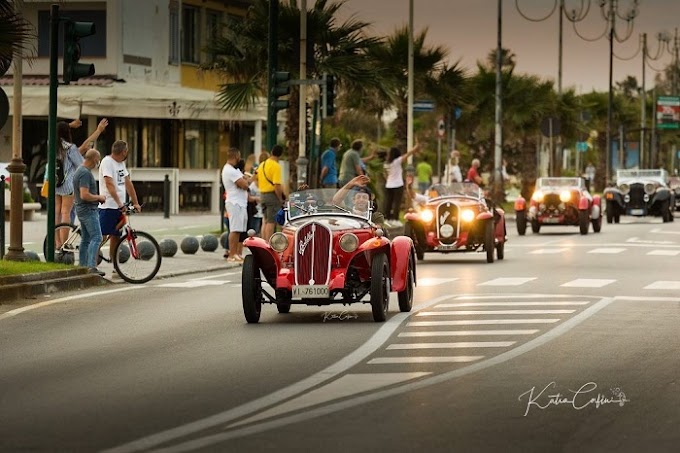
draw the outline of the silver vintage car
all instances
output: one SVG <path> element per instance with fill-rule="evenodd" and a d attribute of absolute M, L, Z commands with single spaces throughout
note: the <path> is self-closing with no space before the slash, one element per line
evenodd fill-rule
<path fill-rule="evenodd" d="M 604 196 L 606 203 L 606 215 L 607 223 L 618 223 L 621 215 L 642 216 L 657 216 L 662 217 L 663 223 L 673 221 L 673 211 L 675 207 L 675 195 L 668 185 L 669 180 L 667 172 L 662 169 L 646 169 L 642 170 L 632 169 L 630 170 L 617 170 L 616 179 L 616 185 L 605 189 Z"/>

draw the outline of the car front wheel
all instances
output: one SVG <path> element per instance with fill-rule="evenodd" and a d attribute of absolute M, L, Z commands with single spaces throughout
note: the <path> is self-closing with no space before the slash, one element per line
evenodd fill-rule
<path fill-rule="evenodd" d="M 589 224 L 589 215 L 587 211 L 586 210 L 582 210 L 580 211 L 579 212 L 579 224 L 580 232 L 583 236 L 584 235 L 588 234 Z"/>
<path fill-rule="evenodd" d="M 389 265 L 387 257 L 384 253 L 379 253 L 373 257 L 371 271 L 370 303 L 372 308 L 373 318 L 375 322 L 384 322 L 388 311 L 390 275 L 389 270 Z"/>
<path fill-rule="evenodd" d="M 491 219 L 486 221 L 485 230 L 484 244 L 484 248 L 486 252 L 486 257 L 487 263 L 493 263 L 494 261 L 495 246 L 494 235 L 494 227 L 493 220 Z"/>
<path fill-rule="evenodd" d="M 413 296 L 415 284 L 415 273 L 413 268 L 414 266 L 413 262 L 410 258 L 407 272 L 407 276 L 406 286 L 404 290 L 398 293 L 398 297 L 399 307 L 401 312 L 410 312 L 412 308 Z"/>
<path fill-rule="evenodd" d="M 524 236 L 526 232 L 527 224 L 527 222 L 526 211 L 522 210 L 516 212 L 516 224 L 518 233 L 520 236 Z"/>

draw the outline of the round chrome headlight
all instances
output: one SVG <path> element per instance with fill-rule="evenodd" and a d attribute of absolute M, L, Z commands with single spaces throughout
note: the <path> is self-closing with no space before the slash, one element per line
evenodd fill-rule
<path fill-rule="evenodd" d="M 538 190 L 536 191 L 535 191 L 532 197 L 533 200 L 539 202 L 543 200 L 544 196 L 543 192 L 539 190 Z"/>
<path fill-rule="evenodd" d="M 277 232 L 272 235 L 270 239 L 269 244 L 275 251 L 280 253 L 287 249 L 289 242 L 287 237 L 283 233 Z"/>
<path fill-rule="evenodd" d="M 358 238 L 355 234 L 349 233 L 345 233 L 340 239 L 339 244 L 342 250 L 346 252 L 352 252 L 356 250 L 359 244 Z"/>
<path fill-rule="evenodd" d="M 449 238 L 453 235 L 454 229 L 452 225 L 448 224 L 443 224 L 440 229 L 440 233 L 441 237 L 445 238 Z"/>
<path fill-rule="evenodd" d="M 629 185 L 624 183 L 619 186 L 619 190 L 624 194 L 626 194 L 630 191 L 630 187 Z"/>
<path fill-rule="evenodd" d="M 475 213 L 471 210 L 467 209 L 462 211 L 461 216 L 462 220 L 466 222 L 469 222 L 475 219 Z"/>
<path fill-rule="evenodd" d="M 560 199 L 561 201 L 566 203 L 567 202 L 571 199 L 571 192 L 566 190 L 560 193 Z"/>
<path fill-rule="evenodd" d="M 655 184 L 651 183 L 646 183 L 644 186 L 644 192 L 649 195 L 653 194 L 656 190 L 656 188 Z"/>
<path fill-rule="evenodd" d="M 420 214 L 421 219 L 425 222 L 428 223 L 432 221 L 434 217 L 434 214 L 432 210 L 426 209 L 427 210 L 423 210 Z"/>

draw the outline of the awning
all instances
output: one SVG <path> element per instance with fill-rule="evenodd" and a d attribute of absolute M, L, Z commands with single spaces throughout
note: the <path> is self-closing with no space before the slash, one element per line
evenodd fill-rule
<path fill-rule="evenodd" d="M 112 117 L 135 118 L 234 121 L 247 121 L 266 120 L 266 103 L 263 101 L 247 110 L 231 111 L 223 111 L 215 101 L 215 93 L 211 91 L 173 86 L 159 86 L 144 84 L 114 82 L 106 86 L 73 85 L 59 86 L 57 114 L 62 118 L 76 118 L 89 115 Z M 22 116 L 48 116 L 49 104 L 49 86 L 24 86 L 22 90 Z M 12 104 L 13 90 L 6 87 L 5 91 L 10 99 L 10 115 L 12 115 Z"/>

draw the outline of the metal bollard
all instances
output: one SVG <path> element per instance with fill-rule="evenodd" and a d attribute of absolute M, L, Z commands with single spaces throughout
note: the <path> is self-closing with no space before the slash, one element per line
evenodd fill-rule
<path fill-rule="evenodd" d="M 163 198 L 163 204 L 164 218 L 170 218 L 170 185 L 169 176 L 170 175 L 166 174 L 164 179 Z"/>
<path fill-rule="evenodd" d="M 4 258 L 5 250 L 5 193 L 5 177 L 3 174 L 0 178 L 0 235 L 0 260 Z"/>

